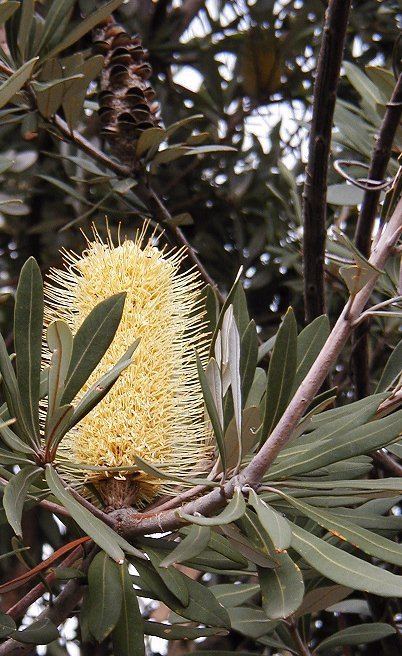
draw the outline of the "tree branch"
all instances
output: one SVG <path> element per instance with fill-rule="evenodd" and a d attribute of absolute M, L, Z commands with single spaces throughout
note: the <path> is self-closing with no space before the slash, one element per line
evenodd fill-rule
<path fill-rule="evenodd" d="M 374 149 L 368 174 L 370 180 L 381 181 L 385 176 L 392 150 L 392 146 L 402 115 L 402 74 L 400 74 L 391 98 L 387 106 Z M 358 327 L 354 335 L 352 357 L 352 367 L 357 398 L 363 398 L 370 393 L 369 382 L 369 359 L 368 348 L 369 344 L 368 333 L 369 323 Z M 381 190 L 372 190 L 366 189 L 356 227 L 355 238 L 356 246 L 366 258 L 369 253 L 375 219 L 380 198 Z"/>
<path fill-rule="evenodd" d="M 351 0 L 330 0 L 326 14 L 314 88 L 313 112 L 310 132 L 308 160 L 303 195 L 303 223 L 304 229 L 303 246 L 305 315 L 307 323 L 325 312 L 324 265 L 325 261 L 326 223 L 327 207 L 326 203 L 328 163 L 330 154 L 331 134 L 338 82 L 351 3 Z"/>
<path fill-rule="evenodd" d="M 245 486 L 258 487 L 264 475 L 279 453 L 291 438 L 295 428 L 321 386 L 353 330 L 354 323 L 364 308 L 373 290 L 377 278 L 373 278 L 352 300 L 347 302 L 337 322 L 318 357 L 287 408 L 271 435 L 261 449 L 239 476 L 231 479 L 224 487 L 215 489 L 204 496 L 184 505 L 183 510 L 189 514 L 199 513 L 207 516 L 224 505 L 226 498 L 231 496 L 236 486 Z M 175 530 L 183 523 L 175 509 L 142 515 L 131 509 L 114 511 L 111 515 L 115 521 L 115 529 L 130 538 L 140 535 Z M 375 267 L 382 269 L 389 255 L 392 251 L 402 230 L 402 199 L 401 199 L 373 250 L 370 261 Z"/>

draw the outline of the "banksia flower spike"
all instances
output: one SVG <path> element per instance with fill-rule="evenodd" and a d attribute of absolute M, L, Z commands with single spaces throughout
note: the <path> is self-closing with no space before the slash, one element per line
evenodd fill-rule
<path fill-rule="evenodd" d="M 180 272 L 180 266 L 185 255 L 183 250 L 166 252 L 153 245 L 153 238 L 146 242 L 144 230 L 133 240 L 123 240 L 115 247 L 110 236 L 105 244 L 94 229 L 94 239 L 80 257 L 71 253 L 65 253 L 65 270 L 51 270 L 46 290 L 47 304 L 47 320 L 62 319 L 68 323 L 74 333 L 91 310 L 102 300 L 125 290 L 127 294 L 121 322 L 110 347 L 80 393 L 81 395 L 122 356 L 135 339 L 141 338 L 132 363 L 124 372 L 108 394 L 64 439 L 61 464 L 68 472 L 68 463 L 82 464 L 84 477 L 94 483 L 106 506 L 115 507 L 144 504 L 166 489 L 157 478 L 140 470 L 132 472 L 136 455 L 155 466 L 168 476 L 181 477 L 199 471 L 210 452 L 208 430 L 204 421 L 203 398 L 198 380 L 194 348 L 205 358 L 207 341 L 200 298 L 200 282 L 197 272 Z M 112 474 L 87 471 L 84 465 L 99 467 L 126 467 L 130 471 Z"/>
<path fill-rule="evenodd" d="M 116 23 L 113 18 L 109 18 L 94 31 L 94 49 L 104 55 L 104 67 L 101 75 L 99 101 L 99 113 L 103 132 L 117 158 L 131 168 L 135 166 L 135 153 L 137 140 L 143 131 L 152 127 L 157 127 L 161 124 L 158 116 L 159 106 L 155 99 L 155 93 L 149 80 L 152 70 L 145 50 L 138 35 L 130 36 L 124 28 Z"/>

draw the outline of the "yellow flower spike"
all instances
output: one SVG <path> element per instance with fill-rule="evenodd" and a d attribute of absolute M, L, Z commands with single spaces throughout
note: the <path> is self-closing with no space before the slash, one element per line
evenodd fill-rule
<path fill-rule="evenodd" d="M 167 475 L 186 476 L 200 469 L 211 452 L 209 433 L 204 420 L 203 398 L 198 380 L 194 349 L 206 357 L 207 337 L 200 300 L 201 283 L 197 272 L 180 272 L 180 265 L 185 255 L 183 250 L 166 253 L 153 245 L 153 237 L 147 242 L 144 237 L 146 225 L 133 241 L 125 240 L 114 246 L 110 237 L 105 244 L 94 229 L 94 239 L 80 257 L 72 253 L 64 253 L 65 270 L 51 270 L 45 292 L 47 300 L 47 320 L 62 319 L 67 321 L 74 334 L 88 314 L 99 302 L 116 293 L 126 291 L 127 295 L 121 322 L 111 346 L 81 392 L 80 396 L 103 374 L 115 364 L 136 338 L 141 338 L 132 363 L 123 373 L 106 397 L 64 438 L 62 456 L 67 470 L 69 461 L 79 464 L 114 467 L 133 467 L 136 455 L 156 466 Z M 143 472 L 113 478 L 86 472 L 86 476 L 93 479 L 107 506 L 141 505 L 166 489 L 160 481 Z"/>

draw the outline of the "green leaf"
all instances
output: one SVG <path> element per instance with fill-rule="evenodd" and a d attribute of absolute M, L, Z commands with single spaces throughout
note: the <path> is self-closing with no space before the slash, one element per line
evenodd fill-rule
<path fill-rule="evenodd" d="M 260 609 L 241 607 L 229 608 L 229 615 L 232 629 L 255 640 L 268 633 L 272 632 L 278 624 L 277 621 L 269 620 L 264 611 Z"/>
<path fill-rule="evenodd" d="M 306 593 L 302 603 L 295 613 L 295 617 L 301 617 L 306 614 L 310 614 L 317 613 L 344 599 L 353 592 L 352 588 L 339 585 L 332 585 L 330 586 L 324 586 L 313 589 Z"/>
<path fill-rule="evenodd" d="M 197 114 L 192 116 L 184 118 L 170 125 L 166 130 L 166 135 L 169 139 L 178 130 L 204 118 L 204 114 Z"/>
<path fill-rule="evenodd" d="M 291 529 L 289 524 L 285 517 L 282 516 L 265 503 L 262 499 L 260 499 L 253 489 L 250 489 L 249 498 L 249 503 L 255 510 L 262 525 L 272 541 L 272 542 L 276 551 L 282 551 L 289 548 L 291 541 Z"/>
<path fill-rule="evenodd" d="M 11 417 L 15 417 L 18 423 L 18 428 L 26 439 L 35 447 L 35 442 L 30 435 L 29 430 L 26 424 L 24 408 L 22 402 L 15 373 L 2 335 L 0 333 L 0 371 L 1 375 L 7 402 L 8 411 Z"/>
<path fill-rule="evenodd" d="M 46 56 L 48 58 L 53 57 L 57 54 L 75 43 L 93 29 L 97 25 L 112 14 L 112 12 L 122 4 L 123 0 L 110 0 L 86 18 L 79 21 L 67 35 L 53 48 L 50 51 Z"/>
<path fill-rule="evenodd" d="M 8 447 L 14 451 L 24 453 L 31 454 L 35 455 L 35 451 L 27 444 L 16 435 L 9 427 L 10 424 L 14 423 L 14 418 L 4 423 L 0 423 L 0 433 L 1 439 Z"/>
<path fill-rule="evenodd" d="M 346 415 L 327 423 L 306 437 L 306 446 L 303 446 L 303 438 L 298 438 L 299 452 L 292 456 L 285 448 L 280 457 L 270 470 L 269 476 L 275 479 L 295 474 L 305 473 L 330 464 L 362 454 L 370 452 L 393 441 L 398 435 L 402 426 L 402 410 L 388 417 L 365 424 L 374 414 L 380 402 L 378 398 L 373 398 L 361 411 Z"/>
<path fill-rule="evenodd" d="M 199 526 L 192 525 L 187 536 L 175 547 L 173 551 L 160 562 L 159 567 L 166 568 L 175 563 L 180 563 L 189 560 L 198 555 L 208 546 L 210 539 L 211 532 L 209 527 Z"/>
<path fill-rule="evenodd" d="M 234 317 L 229 323 L 228 334 L 228 361 L 229 373 L 232 396 L 234 412 L 234 416 L 237 433 L 238 443 L 238 461 L 237 465 L 240 466 L 243 454 L 242 443 L 242 396 L 241 389 L 240 366 L 240 335 Z"/>
<path fill-rule="evenodd" d="M 375 392 L 381 392 L 389 389 L 402 373 L 402 340 L 400 340 L 391 354 L 385 366 L 380 379 L 377 385 Z"/>
<path fill-rule="evenodd" d="M 65 381 L 70 364 L 73 345 L 73 335 L 67 323 L 61 320 L 56 320 L 49 325 L 47 331 L 47 342 L 49 349 L 52 354 L 49 370 L 48 397 L 47 420 L 47 428 L 50 420 L 60 405 L 60 400 L 64 390 Z"/>
<path fill-rule="evenodd" d="M 61 400 L 63 404 L 69 403 L 78 393 L 102 358 L 112 341 L 121 320 L 126 294 L 120 293 L 114 295 L 99 303 L 86 318 L 78 330 L 74 338 L 72 354 L 69 368 L 66 376 L 65 387 Z"/>
<path fill-rule="evenodd" d="M 6 105 L 24 85 L 31 76 L 34 67 L 38 60 L 38 56 L 25 63 L 4 82 L 0 86 L 0 109 Z"/>
<path fill-rule="evenodd" d="M 6 638 L 13 633 L 16 629 L 16 625 L 13 619 L 8 615 L 4 613 L 0 612 L 0 639 Z"/>
<path fill-rule="evenodd" d="M 221 152 L 236 152 L 236 148 L 230 146 L 226 146 L 217 144 L 213 144 L 209 145 L 199 146 L 194 148 L 186 149 L 185 155 L 187 156 L 196 155 L 207 154 Z"/>
<path fill-rule="evenodd" d="M 384 96 L 380 90 L 358 66 L 348 61 L 344 61 L 343 64 L 346 75 L 353 86 L 363 99 L 369 103 L 375 110 L 377 105 L 378 104 L 385 104 L 388 99 Z"/>
<path fill-rule="evenodd" d="M 60 442 L 71 426 L 71 422 L 75 408 L 70 404 L 59 406 L 49 422 L 48 429 L 46 436 L 46 441 L 50 448 L 52 453 L 55 453 Z"/>
<path fill-rule="evenodd" d="M 202 526 L 218 526 L 231 523 L 242 517 L 246 510 L 246 506 L 243 495 L 240 489 L 235 489 L 234 493 L 232 498 L 223 511 L 218 515 L 214 517 L 206 517 L 195 515 L 190 515 L 185 513 L 180 510 L 178 511 L 180 516 L 183 519 L 194 524 Z"/>
<path fill-rule="evenodd" d="M 29 42 L 30 33 L 34 15 L 34 0 L 25 0 L 21 4 L 19 26 L 17 38 L 18 49 L 21 57 L 21 60 L 24 61 L 26 52 L 26 48 Z"/>
<path fill-rule="evenodd" d="M 41 52 L 46 46 L 53 41 L 55 33 L 59 31 L 60 25 L 63 27 L 65 19 L 70 17 L 73 8 L 76 0 L 53 0 L 47 13 L 40 41 L 37 48 L 37 52 Z"/>
<path fill-rule="evenodd" d="M 289 308 L 279 329 L 277 335 L 269 366 L 267 381 L 265 409 L 260 442 L 264 443 L 278 422 L 287 406 L 291 393 L 296 371 L 297 359 L 297 328 L 293 310 Z"/>
<path fill-rule="evenodd" d="M 114 629 L 120 617 L 123 596 L 121 576 L 119 568 L 125 565 L 119 566 L 113 561 L 109 557 L 106 553 L 102 551 L 96 555 L 91 564 L 88 571 L 88 584 L 89 606 L 88 617 L 89 629 L 91 633 L 98 642 L 103 642 L 106 638 Z"/>
<path fill-rule="evenodd" d="M 17 380 L 22 403 L 25 409 L 26 421 L 32 436 L 38 439 L 39 433 L 39 405 L 43 319 L 43 282 L 39 266 L 34 258 L 30 257 L 22 268 L 16 293 L 14 320 L 14 339 L 16 355 Z"/>
<path fill-rule="evenodd" d="M 364 190 L 348 183 L 343 183 L 341 184 L 335 184 L 329 185 L 327 193 L 327 203 L 338 206 L 356 206 L 362 203 L 364 198 Z"/>
<path fill-rule="evenodd" d="M 193 621 L 211 626 L 230 629 L 230 619 L 227 611 L 215 597 L 208 587 L 185 576 L 190 595 L 188 607 L 183 608 L 171 607 L 173 611 Z"/>
<path fill-rule="evenodd" d="M 219 331 L 221 328 L 223 321 L 225 315 L 227 310 L 232 303 L 235 295 L 238 288 L 241 284 L 240 280 L 242 272 L 242 268 L 240 268 L 233 284 L 227 296 L 223 305 L 211 339 L 209 355 L 211 358 L 214 354 L 215 343 L 217 339 Z"/>
<path fill-rule="evenodd" d="M 141 158 L 148 150 L 157 148 L 166 138 L 166 133 L 163 129 L 156 127 L 152 127 L 145 130 L 141 133 L 136 146 L 136 157 Z"/>
<path fill-rule="evenodd" d="M 393 596 L 402 597 L 402 576 L 397 576 L 386 570 L 379 568 L 348 553 L 332 545 L 320 538 L 293 524 L 292 529 L 292 548 L 300 554 L 304 560 L 316 570 L 334 582 L 356 589 L 386 597 Z"/>
<path fill-rule="evenodd" d="M 145 652 L 144 645 L 144 638 L 143 621 L 136 596 L 127 567 L 124 563 L 120 568 L 120 584 L 122 592 L 121 613 L 118 621 L 112 635 L 114 656 L 144 656 Z"/>
<path fill-rule="evenodd" d="M 124 562 L 124 554 L 122 548 L 129 554 L 142 558 L 142 554 L 108 526 L 80 504 L 68 491 L 64 486 L 62 480 L 53 467 L 46 465 L 46 480 L 50 490 L 68 511 L 72 517 L 87 535 L 91 537 L 98 546 L 102 549 L 114 560 L 120 564 Z"/>
<path fill-rule="evenodd" d="M 158 551 L 149 547 L 145 547 L 145 551 L 156 571 L 162 579 L 164 583 L 169 590 L 178 600 L 183 606 L 187 606 L 189 602 L 189 593 L 186 581 L 186 577 L 179 571 L 173 567 L 167 568 L 162 567 L 163 557 Z"/>
<path fill-rule="evenodd" d="M 242 605 L 247 602 L 253 599 L 255 596 L 260 594 L 260 586 L 257 584 L 247 584 L 241 583 L 235 584 L 231 583 L 212 585 L 210 589 L 216 597 L 220 603 L 222 603 L 226 608 L 230 608 Z"/>
<path fill-rule="evenodd" d="M 144 630 L 145 634 L 159 637 L 166 640 L 194 640 L 198 638 L 219 635 L 227 635 L 227 631 L 222 629 L 216 628 L 184 626 L 177 624 L 164 624 L 153 621 L 144 621 Z"/>
<path fill-rule="evenodd" d="M 0 25 L 3 25 L 14 13 L 20 6 L 20 2 L 11 0 L 0 4 Z"/>
<path fill-rule="evenodd" d="M 300 510 L 302 514 L 311 519 L 330 532 L 334 535 L 346 541 L 370 555 L 396 565 L 402 566 L 402 545 L 399 544 L 359 526 L 355 526 L 340 516 L 333 515 L 328 511 L 312 507 L 303 501 L 294 498 L 282 492 L 278 492 L 290 505 Z"/>
<path fill-rule="evenodd" d="M 71 418 L 69 429 L 75 425 L 80 421 L 106 396 L 120 376 L 123 371 L 132 363 L 132 357 L 141 339 L 137 339 L 129 349 L 125 353 L 116 364 L 97 381 L 93 384 L 78 403 Z"/>
<path fill-rule="evenodd" d="M 245 405 L 251 388 L 253 383 L 256 371 L 258 352 L 258 337 L 254 320 L 251 320 L 242 336 L 241 343 L 240 371 L 241 379 L 241 389 L 243 404 L 243 408 Z"/>
<path fill-rule="evenodd" d="M 223 430 L 217 407 L 216 406 L 209 384 L 208 379 L 204 370 L 200 358 L 196 352 L 196 356 L 198 375 L 206 407 L 214 432 L 224 472 L 226 469 L 226 459 L 224 437 Z"/>
<path fill-rule="evenodd" d="M 344 645 L 355 645 L 366 644 L 383 639 L 396 633 L 396 629 L 388 624 L 378 622 L 370 623 L 366 623 L 352 626 L 337 632 L 321 642 L 316 648 L 316 651 L 321 651 Z"/>
<path fill-rule="evenodd" d="M 41 645 L 48 644 L 59 638 L 59 633 L 56 626 L 47 618 L 41 619 L 34 622 L 22 631 L 16 631 L 12 634 L 12 638 L 20 643 Z"/>
<path fill-rule="evenodd" d="M 32 460 L 20 456 L 12 452 L 0 449 L 0 464 L 5 465 L 31 465 L 33 464 Z"/>
<path fill-rule="evenodd" d="M 246 407 L 256 406 L 258 407 L 265 392 L 266 386 L 266 382 L 267 378 L 265 372 L 262 368 L 257 367 L 250 391 L 248 395 L 246 403 Z"/>
<path fill-rule="evenodd" d="M 260 411 L 258 407 L 252 406 L 245 408 L 242 414 L 242 452 L 244 456 L 252 451 L 258 440 L 258 430 L 261 425 Z M 229 423 L 228 427 L 225 433 L 225 447 L 228 454 L 227 461 L 227 466 L 228 470 L 235 467 L 239 459 L 238 434 L 234 416 Z"/>
<path fill-rule="evenodd" d="M 297 366 L 293 388 L 293 392 L 297 389 L 306 376 L 308 372 L 320 353 L 330 333 L 330 327 L 328 318 L 325 314 L 318 317 L 301 331 L 297 339 Z"/>
<path fill-rule="evenodd" d="M 278 619 L 285 618 L 292 614 L 298 609 L 302 602 L 304 594 L 304 586 L 303 577 L 299 568 L 293 561 L 287 553 L 277 554 L 278 566 L 272 569 L 258 568 L 258 572 L 262 595 L 262 605 L 266 614 L 269 619 Z"/>
<path fill-rule="evenodd" d="M 28 465 L 23 468 L 15 475 L 10 479 L 5 488 L 3 498 L 3 506 L 9 523 L 17 536 L 22 537 L 21 517 L 22 517 L 23 508 L 27 493 L 31 485 L 38 476 L 42 470 L 38 467 L 34 465 Z"/>

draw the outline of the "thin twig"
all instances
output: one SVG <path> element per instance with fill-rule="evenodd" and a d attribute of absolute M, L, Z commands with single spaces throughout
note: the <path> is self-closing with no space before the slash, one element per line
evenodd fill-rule
<path fill-rule="evenodd" d="M 314 88 L 313 114 L 310 133 L 309 152 L 303 196 L 303 224 L 304 228 L 303 249 L 305 315 L 307 323 L 325 312 L 325 298 L 324 275 L 327 207 L 326 203 L 328 163 L 329 159 L 333 118 L 335 103 L 351 0 L 330 0 L 326 14 Z"/>
<path fill-rule="evenodd" d="M 387 106 L 375 146 L 369 169 L 368 178 L 378 180 L 382 180 L 385 175 L 391 154 L 393 141 L 400 122 L 402 111 L 402 74 L 401 74 L 394 89 L 391 99 Z M 353 339 L 354 347 L 352 353 L 352 366 L 357 398 L 363 398 L 370 393 L 369 356 L 369 345 L 368 332 L 369 326 L 366 322 L 356 330 Z M 355 234 L 355 245 L 366 258 L 369 254 L 373 230 L 381 191 L 377 190 L 366 190 L 357 223 Z"/>

